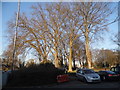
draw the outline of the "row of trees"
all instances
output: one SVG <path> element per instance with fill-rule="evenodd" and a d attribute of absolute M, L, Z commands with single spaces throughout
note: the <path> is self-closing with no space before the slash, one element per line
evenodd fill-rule
<path fill-rule="evenodd" d="M 113 7 L 110 6 L 114 3 L 110 3 L 86 2 L 81 2 L 77 3 L 48 3 L 44 6 L 43 6 L 39 3 L 35 4 L 37 5 L 32 6 L 32 11 L 31 15 L 28 16 L 24 13 L 19 15 L 18 28 L 16 46 L 16 58 L 20 57 L 23 58 L 26 56 L 26 52 L 30 50 L 32 50 L 32 52 L 35 52 L 39 59 L 39 61 L 43 60 L 47 60 L 50 55 L 54 56 L 54 61 L 55 67 L 60 67 L 60 63 L 67 60 L 69 61 L 69 71 L 72 71 L 72 64 L 73 60 L 81 60 L 82 62 L 82 57 L 86 58 L 86 61 L 88 65 L 88 69 L 92 67 L 92 59 L 90 47 L 91 42 L 100 37 L 101 33 L 107 30 L 107 26 L 116 21 L 111 21 L 107 18 L 113 13 Z M 12 60 L 13 44 L 14 38 L 15 22 L 15 18 L 8 23 L 9 25 L 9 31 L 10 37 L 9 37 L 11 41 L 7 51 L 3 54 Z"/>
<path fill-rule="evenodd" d="M 106 50 L 102 49 L 100 50 L 93 50 L 93 52 L 94 56 L 93 54 L 94 58 L 93 56 L 94 62 L 94 67 L 100 67 L 98 68 L 107 67 L 114 66 L 118 64 L 119 62 L 120 64 L 119 54 L 117 50 L 112 50 L 104 49 Z"/>

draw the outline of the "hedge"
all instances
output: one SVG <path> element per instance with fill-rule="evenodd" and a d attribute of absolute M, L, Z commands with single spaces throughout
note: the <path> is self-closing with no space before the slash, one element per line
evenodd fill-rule
<path fill-rule="evenodd" d="M 63 70 L 56 68 L 55 67 L 52 63 L 47 63 L 43 64 L 45 63 L 37 65 L 32 65 L 26 68 L 23 68 L 19 70 L 15 71 L 9 76 L 9 80 L 7 86 L 12 86 L 12 87 L 16 86 L 14 87 L 19 86 L 30 86 L 34 85 L 32 86 L 38 85 L 36 86 L 41 85 L 56 83 L 57 82 L 56 77 L 57 79 L 57 75 L 64 74 L 64 70 Z"/>

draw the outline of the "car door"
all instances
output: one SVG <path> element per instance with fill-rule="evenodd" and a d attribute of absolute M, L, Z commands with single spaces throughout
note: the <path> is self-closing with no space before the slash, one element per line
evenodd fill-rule
<path fill-rule="evenodd" d="M 84 78 L 84 75 L 82 70 L 79 70 L 77 73 L 77 77 L 81 80 L 85 79 Z"/>
<path fill-rule="evenodd" d="M 101 80 L 106 80 L 107 78 L 108 73 L 105 71 L 100 71 L 99 73 Z"/>

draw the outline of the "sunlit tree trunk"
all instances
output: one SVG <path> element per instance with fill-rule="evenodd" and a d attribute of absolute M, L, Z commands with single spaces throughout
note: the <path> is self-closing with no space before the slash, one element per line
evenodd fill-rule
<path fill-rule="evenodd" d="M 86 32 L 85 40 L 85 44 L 86 56 L 87 57 L 86 60 L 87 58 L 88 68 L 89 68 L 93 67 L 92 66 L 91 54 L 90 53 L 89 42 L 88 33 Z"/>
<path fill-rule="evenodd" d="M 68 70 L 69 72 L 72 71 L 72 58 L 73 60 L 72 55 L 72 41 L 70 41 L 70 45 L 69 52 L 69 69 Z"/>
<path fill-rule="evenodd" d="M 55 49 L 55 55 L 54 53 L 55 60 L 54 58 L 55 66 L 55 67 L 59 68 L 59 64 L 58 57 L 58 51 L 59 50 Z"/>

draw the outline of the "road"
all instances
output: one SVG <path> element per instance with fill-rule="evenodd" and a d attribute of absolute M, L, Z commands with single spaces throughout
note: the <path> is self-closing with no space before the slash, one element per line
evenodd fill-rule
<path fill-rule="evenodd" d="M 37 86 L 25 87 L 19 88 L 21 87 L 9 88 L 5 88 L 2 90 L 33 90 L 48 89 L 49 90 L 51 87 L 52 90 L 55 89 L 55 90 L 58 89 L 62 90 L 60 89 L 72 90 L 74 89 L 85 90 L 83 89 L 87 90 L 85 89 L 89 90 L 90 89 L 95 90 L 99 89 L 102 90 L 100 89 L 104 90 L 102 89 L 107 90 L 120 90 L 120 82 L 108 82 L 94 83 L 92 84 L 88 83 L 88 84 L 78 81 L 71 81 L 63 83 L 59 84 L 56 84 L 44 86 Z"/>
<path fill-rule="evenodd" d="M 84 83 L 80 81 L 76 80 L 76 78 L 74 77 L 68 82 L 61 83 L 57 84 L 54 84 L 42 86 L 37 86 L 25 87 L 21 88 L 17 87 L 13 88 L 7 88 L 2 90 L 24 90 L 29 89 L 27 90 L 31 89 L 29 90 L 34 90 L 42 88 L 46 88 L 44 89 L 49 88 L 55 88 L 59 89 L 62 88 L 60 89 L 64 88 L 71 89 L 76 88 L 74 89 L 79 88 L 83 89 L 94 88 L 94 89 L 97 88 L 95 89 L 99 88 L 103 89 L 116 90 L 120 90 L 120 81 L 114 81 L 110 82 L 106 81 L 99 83 Z"/>
<path fill-rule="evenodd" d="M 51 88 L 119 88 L 120 84 L 119 82 L 108 82 L 94 83 L 84 83 L 80 81 L 70 81 L 72 82 L 68 82 L 57 85 L 48 87 Z"/>

